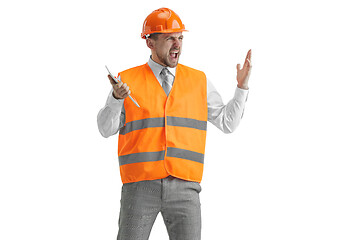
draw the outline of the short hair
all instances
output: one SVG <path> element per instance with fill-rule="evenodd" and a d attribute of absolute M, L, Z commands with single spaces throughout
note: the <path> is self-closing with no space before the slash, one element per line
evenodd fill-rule
<path fill-rule="evenodd" d="M 149 38 L 156 40 L 158 39 L 159 34 L 162 34 L 160 33 L 154 33 L 150 34 Z"/>

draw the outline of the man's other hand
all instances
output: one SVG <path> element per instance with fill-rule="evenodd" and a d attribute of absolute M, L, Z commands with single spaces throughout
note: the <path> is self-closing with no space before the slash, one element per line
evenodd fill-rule
<path fill-rule="evenodd" d="M 243 68 L 241 68 L 240 64 L 237 64 L 237 77 L 238 87 L 244 89 L 248 90 L 248 82 L 250 75 L 252 66 L 251 61 L 251 49 L 250 49 L 247 54 Z"/>
<path fill-rule="evenodd" d="M 114 81 L 110 75 L 108 75 L 108 77 L 113 88 L 113 94 L 114 98 L 119 99 L 124 99 L 130 95 L 131 91 L 130 92 L 129 88 L 126 83 L 120 82 L 118 83 Z"/>

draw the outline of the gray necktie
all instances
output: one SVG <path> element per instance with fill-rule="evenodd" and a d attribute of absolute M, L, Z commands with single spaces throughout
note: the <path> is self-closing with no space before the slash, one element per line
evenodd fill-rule
<path fill-rule="evenodd" d="M 160 75 L 163 80 L 162 87 L 164 90 L 166 94 L 167 95 L 168 95 L 171 89 L 172 76 L 168 69 L 167 68 L 163 68 L 163 69 L 160 74 Z"/>

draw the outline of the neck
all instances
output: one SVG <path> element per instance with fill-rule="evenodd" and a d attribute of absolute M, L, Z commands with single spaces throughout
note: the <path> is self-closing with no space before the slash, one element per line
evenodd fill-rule
<path fill-rule="evenodd" d="M 151 57 L 152 60 L 162 66 L 167 67 L 169 67 L 165 65 L 155 56 L 157 55 L 152 54 Z"/>

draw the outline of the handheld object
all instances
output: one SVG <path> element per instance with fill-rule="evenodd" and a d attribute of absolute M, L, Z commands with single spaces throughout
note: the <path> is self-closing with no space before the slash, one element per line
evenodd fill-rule
<path fill-rule="evenodd" d="M 105 66 L 109 74 L 115 82 L 119 83 L 122 81 L 119 79 L 114 77 L 114 76 L 110 71 L 106 65 Z M 130 95 L 129 94 L 129 98 L 133 101 L 136 106 L 140 108 L 140 107 L 136 100 Z"/>

